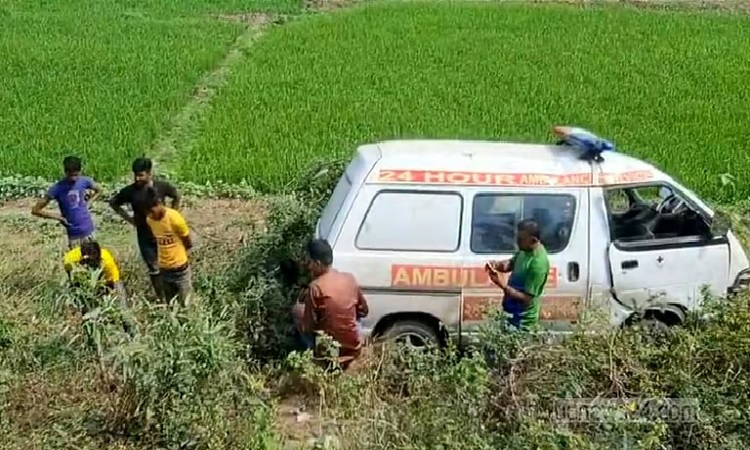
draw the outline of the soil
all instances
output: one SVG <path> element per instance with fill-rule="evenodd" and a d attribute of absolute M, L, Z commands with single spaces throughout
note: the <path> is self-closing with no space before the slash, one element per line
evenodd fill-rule
<path fill-rule="evenodd" d="M 30 278 L 59 272 L 60 260 L 67 244 L 62 228 L 52 221 L 35 217 L 30 214 L 34 199 L 24 199 L 5 202 L 0 209 L 0 234 L 5 238 L 0 240 L 0 253 L 10 256 L 0 265 L 0 280 L 12 281 L 16 288 L 32 288 L 38 282 Z M 246 243 L 250 234 L 262 223 L 266 210 L 263 200 L 247 201 L 243 200 L 208 199 L 204 200 L 186 200 L 182 211 L 194 235 L 196 247 L 208 245 L 223 248 L 240 246 Z M 135 246 L 133 229 L 113 215 L 106 204 L 96 204 L 93 210 L 97 226 L 97 238 L 100 243 L 113 251 L 123 270 L 139 264 L 139 257 Z M 47 208 L 56 208 L 52 204 Z"/>

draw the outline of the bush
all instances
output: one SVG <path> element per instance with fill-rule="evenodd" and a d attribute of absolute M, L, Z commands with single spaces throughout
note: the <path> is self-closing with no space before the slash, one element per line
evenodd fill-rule
<path fill-rule="evenodd" d="M 343 171 L 343 161 L 335 161 L 330 163 L 316 163 L 297 180 L 297 184 L 288 187 L 288 193 L 269 199 L 267 207 L 268 212 L 264 229 L 255 230 L 246 246 L 222 268 L 211 275 L 211 302 L 215 312 L 227 307 L 233 308 L 236 330 L 246 344 L 245 355 L 249 360 L 260 364 L 283 359 L 294 347 L 290 310 L 301 289 L 309 280 L 301 271 L 299 275 L 286 273 L 302 260 L 304 245 L 313 235 L 315 225 L 320 213 Z"/>
<path fill-rule="evenodd" d="M 708 317 L 690 314 L 685 325 L 659 337 L 637 328 L 588 334 L 581 329 L 561 342 L 551 343 L 541 337 L 509 330 L 501 316 L 493 315 L 481 331 L 483 346 L 477 352 L 462 354 L 451 348 L 440 351 L 417 352 L 389 345 L 368 348 L 363 358 L 344 374 L 326 372 L 313 363 L 310 352 L 292 352 L 290 307 L 307 278 L 286 275 L 290 261 L 298 260 L 321 209 L 343 167 L 334 165 L 326 171 L 316 167 L 285 194 L 267 200 L 268 218 L 246 245 L 230 255 L 227 248 L 206 248 L 221 257 L 211 259 L 210 271 L 196 274 L 198 300 L 190 308 L 175 310 L 152 305 L 137 297 L 129 314 L 113 298 L 62 295 L 57 305 L 86 310 L 77 322 L 62 314 L 47 313 L 43 336 L 17 316 L 0 319 L 0 406 L 12 414 L 0 414 L 0 434 L 11 436 L 8 442 L 25 442 L 26 432 L 19 423 L 44 429 L 46 434 L 30 441 L 48 447 L 47 439 L 65 428 L 68 438 L 95 440 L 89 448 L 98 448 L 116 438 L 130 448 L 265 449 L 280 444 L 274 416 L 276 404 L 293 394 L 313 403 L 318 438 L 309 445 L 333 449 L 411 448 L 416 449 L 615 449 L 735 449 L 748 448 L 750 433 L 746 426 L 750 405 L 750 296 L 741 296 L 729 302 L 707 299 Z M 52 385 L 59 377 L 66 381 L 55 398 L 81 398 L 79 408 L 55 415 L 45 409 L 17 419 L 32 397 L 16 395 L 18 390 L 39 390 L 36 379 Z M 638 410 L 643 399 L 666 400 L 673 398 L 696 401 L 680 411 L 695 415 L 688 422 L 655 417 L 656 411 Z M 585 404 L 592 399 L 614 402 L 608 410 Z M 48 309 L 52 301 L 35 298 L 37 311 Z M 95 433 L 90 430 L 90 416 L 102 418 Z M 123 318 L 132 326 L 130 335 L 123 329 Z M 573 410 L 590 414 L 583 418 L 571 416 Z"/>

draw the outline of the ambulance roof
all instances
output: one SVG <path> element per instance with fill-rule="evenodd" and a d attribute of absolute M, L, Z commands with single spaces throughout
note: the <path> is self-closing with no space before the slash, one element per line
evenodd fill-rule
<path fill-rule="evenodd" d="M 388 140 L 360 147 L 359 151 L 363 156 L 378 159 L 377 170 L 404 170 L 505 173 L 539 173 L 561 176 L 591 171 L 590 164 L 580 159 L 580 151 L 566 146 L 499 142 L 451 140 Z M 650 164 L 619 152 L 607 152 L 602 155 L 605 161 L 601 163 L 601 169 L 609 173 L 642 171 L 652 171 L 654 178 L 661 178 L 661 171 Z"/>

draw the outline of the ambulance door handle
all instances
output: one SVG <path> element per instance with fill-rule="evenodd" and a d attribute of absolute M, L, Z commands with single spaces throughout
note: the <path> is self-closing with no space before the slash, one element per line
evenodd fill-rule
<path fill-rule="evenodd" d="M 574 282 L 578 281 L 580 274 L 579 264 L 576 262 L 569 262 L 568 265 L 568 281 L 570 282 Z"/>
<path fill-rule="evenodd" d="M 638 267 L 638 261 L 636 260 L 626 260 L 628 261 L 623 261 L 621 264 L 621 268 L 626 270 L 629 269 L 633 269 Z"/>

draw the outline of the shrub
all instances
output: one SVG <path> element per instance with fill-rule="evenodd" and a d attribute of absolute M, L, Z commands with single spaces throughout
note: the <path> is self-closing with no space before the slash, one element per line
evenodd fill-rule
<path fill-rule="evenodd" d="M 85 308 L 80 329 L 96 362 L 101 392 L 107 399 L 102 432 L 126 437 L 149 446 L 157 445 L 169 448 L 234 449 L 266 449 L 273 435 L 270 430 L 271 405 L 268 399 L 261 378 L 247 372 L 245 362 L 237 357 L 241 343 L 233 339 L 232 323 L 226 315 L 209 313 L 199 302 L 185 309 L 158 305 L 136 298 L 132 310 L 124 310 L 119 300 L 111 296 L 94 296 L 94 283 L 88 288 L 63 296 L 62 303 Z"/>
<path fill-rule="evenodd" d="M 217 311 L 227 307 L 234 309 L 235 328 L 246 344 L 245 355 L 250 361 L 261 363 L 284 358 L 294 348 L 290 310 L 301 288 L 308 280 L 302 272 L 297 276 L 289 276 L 282 268 L 288 269 L 301 260 L 304 245 L 313 235 L 315 225 L 321 210 L 343 171 L 344 161 L 316 162 L 297 179 L 296 184 L 288 186 L 286 194 L 269 199 L 267 207 L 268 211 L 264 229 L 255 230 L 246 247 L 240 249 L 237 256 L 226 261 L 226 265 L 212 273 L 210 283 L 212 308 Z M 210 284 L 204 279 L 204 286 Z"/>

